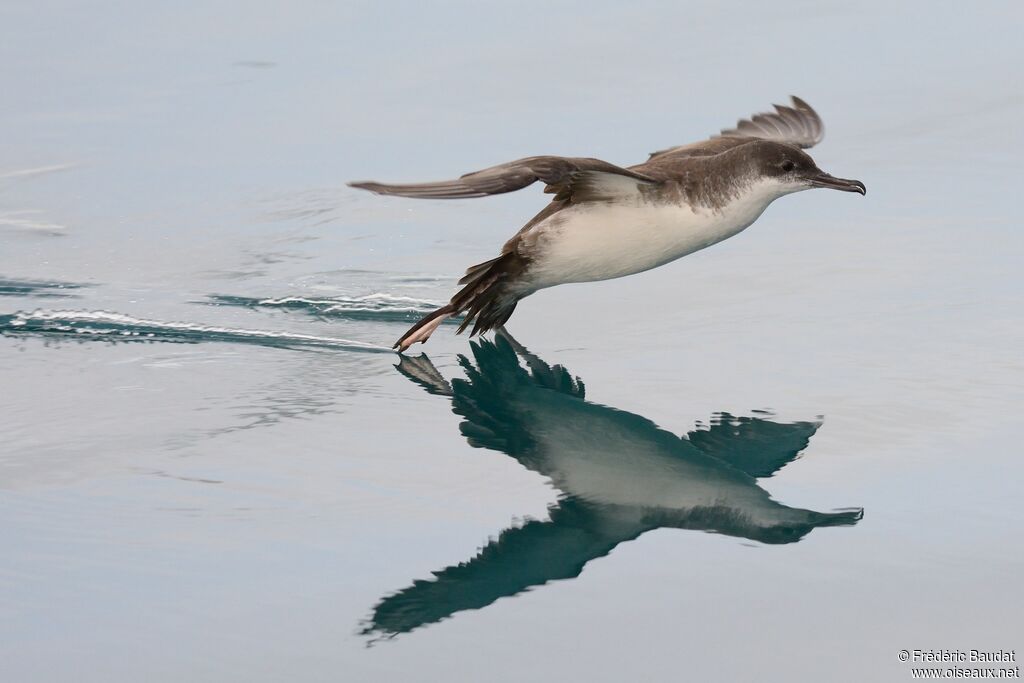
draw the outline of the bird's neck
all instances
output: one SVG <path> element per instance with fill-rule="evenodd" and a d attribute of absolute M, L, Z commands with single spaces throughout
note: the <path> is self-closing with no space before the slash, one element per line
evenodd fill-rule
<path fill-rule="evenodd" d="M 702 207 L 713 212 L 719 220 L 734 226 L 738 231 L 752 224 L 774 200 L 791 192 L 773 180 L 761 178 L 739 183 L 728 189 L 727 193 L 719 195 L 721 199 Z"/>

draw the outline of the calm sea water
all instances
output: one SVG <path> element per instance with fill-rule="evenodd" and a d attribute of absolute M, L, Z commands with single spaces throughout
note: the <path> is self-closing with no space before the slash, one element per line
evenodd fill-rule
<path fill-rule="evenodd" d="M 0 665 L 3 681 L 910 680 L 899 649 L 1024 649 L 1020 422 L 1024 399 L 1021 172 L 1021 9 L 1012 3 L 941 9 L 932 4 L 786 2 L 740 9 L 713 3 L 454 4 L 256 3 L 93 4 L 14 1 L 0 7 L 0 510 Z M 448 325 L 403 361 L 385 349 L 421 314 L 447 298 L 465 266 L 486 259 L 546 201 L 538 188 L 488 200 L 429 202 L 381 198 L 345 188 L 344 181 L 439 179 L 530 154 L 582 155 L 635 164 L 650 151 L 708 135 L 794 92 L 812 102 L 829 128 L 815 157 L 825 170 L 867 183 L 867 197 L 818 190 L 781 199 L 746 233 L 670 266 L 627 279 L 547 290 L 521 304 L 505 335 L 471 344 Z"/>

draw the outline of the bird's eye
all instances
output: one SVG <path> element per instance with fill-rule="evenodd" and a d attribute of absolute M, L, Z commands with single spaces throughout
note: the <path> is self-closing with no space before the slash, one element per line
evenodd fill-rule
<path fill-rule="evenodd" d="M 785 160 L 781 165 L 781 169 L 785 172 L 791 172 L 795 167 L 795 163 L 790 160 Z"/>

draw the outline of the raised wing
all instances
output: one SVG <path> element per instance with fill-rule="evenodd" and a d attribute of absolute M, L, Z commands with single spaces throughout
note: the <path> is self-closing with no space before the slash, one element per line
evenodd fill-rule
<path fill-rule="evenodd" d="M 720 134 L 713 137 L 709 140 L 671 148 L 651 154 L 651 159 L 668 154 L 691 156 L 703 156 L 720 153 L 750 139 L 762 139 L 789 144 L 802 148 L 809 148 L 821 142 L 824 136 L 824 125 L 819 115 L 809 104 L 795 96 L 791 96 L 792 106 L 774 105 L 775 111 L 756 114 L 747 119 L 739 120 L 734 128 L 722 130 Z"/>
<path fill-rule="evenodd" d="M 791 95 L 792 107 L 773 105 L 777 112 L 755 114 L 749 119 L 740 120 L 735 128 L 721 131 L 721 137 L 758 138 L 781 142 L 808 149 L 821 142 L 824 136 L 824 124 L 813 108 L 803 100 Z"/>
<path fill-rule="evenodd" d="M 414 198 L 441 199 L 474 198 L 516 191 L 539 181 L 547 185 L 545 192 L 558 194 L 560 198 L 586 199 L 606 197 L 635 192 L 638 183 L 658 183 L 656 179 L 598 159 L 549 156 L 538 156 L 525 158 L 464 175 L 457 179 L 430 183 L 404 184 L 386 184 L 369 181 L 348 183 L 352 187 L 368 190 L 380 194 Z"/>

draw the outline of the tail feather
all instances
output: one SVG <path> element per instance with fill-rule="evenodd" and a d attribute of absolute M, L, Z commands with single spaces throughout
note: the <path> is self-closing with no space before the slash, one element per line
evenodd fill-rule
<path fill-rule="evenodd" d="M 458 335 L 473 325 L 470 336 L 474 336 L 503 325 L 511 316 L 520 297 L 509 289 L 508 285 L 511 278 L 521 273 L 525 265 L 524 259 L 513 253 L 505 253 L 495 259 L 470 267 L 460 282 L 463 286 L 452 298 L 448 304 L 427 315 L 410 328 L 393 346 L 401 352 L 418 342 L 424 343 L 445 318 L 465 313 L 466 317 L 457 330 Z"/>
<path fill-rule="evenodd" d="M 517 302 L 514 300 L 510 301 L 504 301 L 499 298 L 499 294 L 486 294 L 481 297 L 482 301 L 478 303 L 474 300 L 474 305 L 470 309 L 466 319 L 460 326 L 458 333 L 464 330 L 471 321 L 475 321 L 470 335 L 471 337 L 501 326 L 509 319 L 514 311 Z"/>
<path fill-rule="evenodd" d="M 503 258 L 503 255 L 492 259 L 469 267 L 466 271 L 463 277 L 459 280 L 458 284 L 465 285 L 474 280 L 478 280 L 481 276 L 485 275 L 487 270 Z"/>

